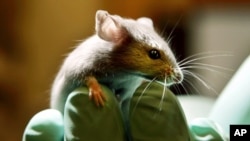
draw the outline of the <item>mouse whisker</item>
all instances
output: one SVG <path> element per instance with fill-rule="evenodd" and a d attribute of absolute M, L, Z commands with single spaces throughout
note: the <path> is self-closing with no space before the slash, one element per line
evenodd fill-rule
<path fill-rule="evenodd" d="M 229 74 L 233 72 L 234 70 L 229 68 L 220 66 L 214 65 L 203 63 L 190 63 L 190 64 L 186 66 L 180 67 L 182 71 L 185 70 L 189 70 L 191 72 L 189 69 L 203 70 L 210 71 L 210 72 L 219 74 L 220 76 L 225 78 L 228 79 L 229 79 Z"/>
<path fill-rule="evenodd" d="M 167 21 L 165 25 L 164 23 L 163 29 L 162 27 L 161 31 L 159 31 L 159 33 L 162 37 L 166 37 L 167 35 L 166 36 L 167 32 L 166 34 L 167 27 L 169 22 Z"/>
<path fill-rule="evenodd" d="M 187 65 L 192 62 L 198 61 L 210 58 L 221 57 L 228 57 L 233 56 L 233 55 L 229 53 L 225 53 L 221 54 L 219 53 L 217 54 L 213 52 L 209 52 L 207 53 L 198 53 L 185 58 L 185 59 L 182 60 L 178 62 L 178 64 L 180 67 L 186 65 Z"/>
<path fill-rule="evenodd" d="M 196 79 L 200 82 L 202 82 L 200 83 L 208 89 L 212 91 L 214 92 L 212 93 L 216 93 L 214 94 L 218 95 L 218 92 L 212 87 L 208 84 L 209 83 L 205 81 L 205 80 L 200 74 L 191 72 L 192 71 L 184 70 L 183 69 L 184 74 L 191 76 Z"/>
<path fill-rule="evenodd" d="M 186 76 L 181 83 L 174 84 L 173 87 L 177 92 L 176 94 L 186 94 L 188 95 L 198 93 L 196 94 L 201 94 L 201 93 L 197 87 L 192 80 L 193 76 L 188 74 L 185 72 L 183 72 Z M 185 92 L 182 92 L 180 88 L 177 86 L 180 86 L 183 90 Z M 190 77 L 188 76 L 191 76 L 191 79 Z"/>
<path fill-rule="evenodd" d="M 183 88 L 185 93 L 188 94 L 189 94 L 188 90 L 187 89 L 183 83 L 180 83 L 181 87 Z M 180 91 L 180 90 L 179 89 L 179 91 Z"/>
<path fill-rule="evenodd" d="M 172 38 L 172 36 L 175 30 L 179 24 L 182 18 L 182 16 L 180 16 L 178 20 L 170 32 L 166 40 L 169 44 L 170 43 Z"/>
<path fill-rule="evenodd" d="M 170 87 L 174 89 L 175 89 L 177 94 L 180 94 L 181 93 L 181 89 L 177 86 L 180 84 L 181 86 L 182 88 L 183 86 L 184 85 L 180 83 L 178 84 L 174 84 Z M 188 92 L 186 91 L 185 91 L 186 93 Z"/>
<path fill-rule="evenodd" d="M 184 86 L 183 84 L 183 80 L 182 82 L 179 82 L 178 78 L 176 76 L 172 75 L 171 78 L 172 76 L 172 81 L 174 82 L 178 82 L 176 83 L 172 83 L 174 84 L 170 85 L 170 87 L 174 87 L 174 89 L 178 92 L 176 93 L 181 93 L 181 91 L 179 87 L 178 86 L 178 85 L 182 85 L 180 86 L 184 89 L 185 93 L 189 93 L 188 92 Z"/>
<path fill-rule="evenodd" d="M 167 82 L 168 83 L 167 81 L 168 77 L 167 79 L 167 74 L 165 74 L 164 82 L 163 86 L 163 90 L 161 98 L 159 104 L 158 108 L 159 106 L 159 108 L 156 112 L 153 117 L 156 118 L 157 114 L 159 114 L 162 110 L 165 98 L 166 93 L 166 89 L 168 86 Z"/>
<path fill-rule="evenodd" d="M 135 112 L 136 108 L 138 105 L 142 97 L 146 91 L 150 86 L 152 83 L 153 82 L 157 79 L 157 76 L 155 77 L 151 80 L 149 82 L 145 87 L 139 97 L 138 100 L 137 100 L 132 112 L 132 116 L 134 112 Z"/>
<path fill-rule="evenodd" d="M 185 69 L 194 69 L 192 68 L 204 69 L 212 71 L 216 71 L 213 69 L 216 69 L 228 71 L 233 71 L 233 69 L 228 68 L 216 65 L 214 65 L 203 63 L 189 63 L 188 66 L 184 66 L 180 68 Z"/>
<path fill-rule="evenodd" d="M 186 83 L 194 89 L 194 90 L 195 91 L 190 93 L 195 93 L 195 92 L 199 94 L 201 94 L 201 93 L 192 81 L 187 78 L 185 79 L 184 79 L 183 83 Z M 186 85 L 182 84 L 182 86 L 185 90 L 185 86 Z M 187 93 L 186 90 L 185 91 L 187 95 L 188 94 L 189 95 L 188 91 Z M 190 90 L 191 90 L 191 89 L 190 88 Z"/>
<path fill-rule="evenodd" d="M 186 78 L 182 81 L 185 81 L 187 85 L 191 86 L 190 90 L 193 90 L 199 93 L 197 84 L 198 85 L 203 86 L 207 88 L 209 90 L 211 90 L 217 94 L 217 92 L 211 86 L 210 87 L 206 77 L 205 79 L 205 75 L 202 76 L 204 70 L 206 73 L 210 72 L 226 79 L 227 79 L 231 78 L 229 77 L 230 75 L 234 70 L 230 68 L 221 66 L 222 65 L 217 65 L 206 63 L 204 63 L 202 62 L 207 60 L 205 59 L 213 59 L 221 57 L 229 57 L 233 56 L 233 54 L 229 52 L 206 52 L 204 53 L 198 53 L 185 58 L 177 63 L 179 66 L 179 68 L 183 73 L 185 77 Z M 193 78 L 198 81 L 194 82 L 193 82 L 192 78 Z M 189 76 L 190 79 L 188 81 L 186 76 Z M 184 90 L 184 84 L 181 85 L 183 85 L 182 87 Z M 199 73 L 200 71 L 200 75 Z"/>
<path fill-rule="evenodd" d="M 201 82 L 205 87 L 209 88 L 209 86 L 207 84 L 199 75 L 192 72 L 191 71 L 183 70 L 183 72 L 187 75 L 193 76 L 195 78 Z"/>
<path fill-rule="evenodd" d="M 160 103 L 159 104 L 159 111 L 161 111 L 163 106 L 163 103 L 165 98 L 167 83 L 167 75 L 165 75 L 164 84 L 163 91 Z"/>

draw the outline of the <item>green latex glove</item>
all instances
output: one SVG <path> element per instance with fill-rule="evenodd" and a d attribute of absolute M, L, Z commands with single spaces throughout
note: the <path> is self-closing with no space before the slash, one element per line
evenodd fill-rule
<path fill-rule="evenodd" d="M 60 112 L 56 110 L 52 109 L 46 109 L 48 110 L 44 110 L 36 114 L 29 122 L 24 132 L 23 139 L 21 140 L 26 141 L 62 141 L 63 139 L 64 132 L 63 123 L 63 118 Z"/>
<path fill-rule="evenodd" d="M 200 139 L 195 133 L 190 134 L 181 106 L 175 96 L 167 89 L 164 97 L 162 100 L 163 86 L 157 83 L 152 83 L 144 92 L 144 90 L 148 83 L 145 83 L 138 88 L 133 97 L 130 104 L 129 125 L 130 129 L 128 134 L 125 131 L 124 124 L 119 105 L 113 93 L 107 87 L 101 86 L 105 94 L 106 94 L 107 100 L 104 107 L 96 107 L 93 102 L 94 101 L 89 100 L 88 90 L 85 86 L 77 89 L 70 94 L 67 100 L 65 107 L 64 118 L 57 110 L 49 109 L 43 111 L 37 114 L 31 119 L 24 132 L 23 141 L 52 141 L 73 140 L 102 141 L 123 141 L 127 140 L 125 135 L 129 135 L 133 141 L 187 141 Z M 211 135 L 218 134 L 212 126 L 211 129 L 207 130 L 207 134 Z M 216 141 L 222 140 L 221 137 L 215 136 Z"/>
<path fill-rule="evenodd" d="M 229 139 L 227 135 L 221 127 L 221 126 L 212 120 L 207 118 L 196 118 L 198 119 L 194 119 L 191 123 L 189 123 L 190 128 L 193 138 L 194 141 L 229 141 Z"/>
<path fill-rule="evenodd" d="M 126 134 L 123 120 L 119 105 L 113 93 L 107 87 L 101 86 L 105 94 L 106 94 L 107 100 L 104 107 L 96 107 L 93 102 L 94 101 L 89 100 L 88 90 L 85 86 L 77 89 L 70 94 L 65 105 L 65 111 L 64 118 L 57 110 L 49 109 L 45 110 L 37 114 L 31 119 L 24 132 L 23 141 L 62 141 L 64 137 L 67 140 L 109 141 L 111 140 L 118 141 L 122 141 L 126 140 L 125 135 Z M 163 86 L 153 82 L 148 89 L 141 95 L 147 84 L 145 83 L 136 91 L 131 101 L 129 121 L 130 129 L 130 135 L 133 141 L 161 141 L 165 140 L 178 141 L 188 141 L 190 138 L 188 127 L 181 108 L 175 96 L 167 89 L 164 99 L 162 101 L 162 106 L 160 105 L 162 97 Z"/>

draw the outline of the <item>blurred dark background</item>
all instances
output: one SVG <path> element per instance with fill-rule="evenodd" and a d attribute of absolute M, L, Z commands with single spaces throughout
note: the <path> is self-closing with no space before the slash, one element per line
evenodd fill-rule
<path fill-rule="evenodd" d="M 231 57 L 217 57 L 201 60 L 201 62 L 225 67 L 236 70 L 250 52 L 250 2 L 246 0 L 234 0 L 230 1 L 222 0 L 212 0 L 208 1 L 202 0 L 193 0 L 185 1 L 181 0 L 171 1 L 159 1 L 141 0 L 135 1 L 131 0 L 121 1 L 76 0 L 72 1 L 63 0 L 59 1 L 54 0 L 32 1 L 2 0 L 0 3 L 0 139 L 6 141 L 17 141 L 21 139 L 24 128 L 32 116 L 36 113 L 49 107 L 49 93 L 52 82 L 62 62 L 64 57 L 78 42 L 94 33 L 94 17 L 97 9 L 103 9 L 107 10 L 112 14 L 117 14 L 126 17 L 137 18 L 142 16 L 146 16 L 152 18 L 156 27 L 167 39 L 171 31 L 171 47 L 177 55 L 179 60 L 196 53 L 205 52 L 221 52 L 223 55 L 229 52 L 234 55 Z M 205 70 L 199 72 L 214 90 L 208 89 L 189 78 L 188 79 L 192 84 L 184 83 L 185 88 L 178 87 L 174 87 L 173 91 L 178 94 L 189 93 L 194 93 L 217 96 L 234 73 L 223 70 L 218 70 L 222 73 L 216 73 Z"/>

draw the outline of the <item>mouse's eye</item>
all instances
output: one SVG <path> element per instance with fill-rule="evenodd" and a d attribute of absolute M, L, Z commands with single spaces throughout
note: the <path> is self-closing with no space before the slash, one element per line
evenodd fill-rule
<path fill-rule="evenodd" d="M 149 52 L 149 57 L 153 59 L 159 59 L 160 57 L 160 52 L 159 51 L 155 49 L 151 49 Z"/>

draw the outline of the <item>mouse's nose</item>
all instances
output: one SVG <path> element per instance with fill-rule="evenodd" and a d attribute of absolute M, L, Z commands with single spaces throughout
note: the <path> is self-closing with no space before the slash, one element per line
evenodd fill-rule
<path fill-rule="evenodd" d="M 184 77 L 182 72 L 180 68 L 177 68 L 169 67 L 165 70 L 167 77 L 168 75 L 169 80 L 173 82 L 171 83 L 181 83 L 183 81 Z"/>

